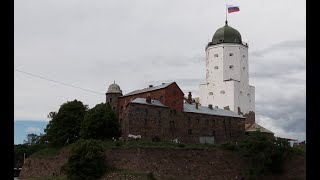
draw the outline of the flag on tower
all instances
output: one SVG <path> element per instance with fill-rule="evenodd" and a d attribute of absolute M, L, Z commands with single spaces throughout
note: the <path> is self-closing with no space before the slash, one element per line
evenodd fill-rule
<path fill-rule="evenodd" d="M 228 12 L 229 13 L 240 11 L 239 6 L 229 5 L 227 6 Z"/>

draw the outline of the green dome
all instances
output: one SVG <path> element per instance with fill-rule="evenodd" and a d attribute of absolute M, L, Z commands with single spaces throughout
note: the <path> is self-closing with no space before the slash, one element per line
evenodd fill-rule
<path fill-rule="evenodd" d="M 218 29 L 213 36 L 211 44 L 225 43 L 231 43 L 242 44 L 241 34 L 235 29 L 229 26 L 228 27 L 227 20 L 225 26 Z"/>

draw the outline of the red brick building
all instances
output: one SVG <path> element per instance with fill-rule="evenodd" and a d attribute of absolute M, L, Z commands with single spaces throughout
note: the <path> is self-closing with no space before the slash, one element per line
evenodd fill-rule
<path fill-rule="evenodd" d="M 136 90 L 124 95 L 123 96 L 119 86 L 112 85 L 115 91 L 106 92 L 106 102 L 114 106 L 117 100 L 117 112 L 123 138 L 127 139 L 129 134 L 134 135 L 140 135 L 144 139 L 152 139 L 156 138 L 165 141 L 169 141 L 175 139 L 183 143 L 222 143 L 228 141 L 236 141 L 242 139 L 245 135 L 245 118 L 229 110 L 210 107 L 205 107 L 192 100 L 192 96 L 190 91 L 186 99 L 183 92 L 175 82 L 171 83 L 164 83 L 158 86 L 151 86 L 140 90 Z"/>
<path fill-rule="evenodd" d="M 148 95 L 152 99 L 159 100 L 162 104 L 178 111 L 182 111 L 183 110 L 183 106 L 184 94 L 179 87 L 175 82 L 171 82 L 173 83 L 163 83 L 162 85 L 156 86 L 154 87 L 150 85 L 148 88 L 145 88 L 140 90 L 136 90 L 129 93 L 120 97 L 119 98 L 119 107 L 117 107 L 121 110 L 125 109 L 128 104 L 133 100 L 137 98 L 147 98 Z"/>

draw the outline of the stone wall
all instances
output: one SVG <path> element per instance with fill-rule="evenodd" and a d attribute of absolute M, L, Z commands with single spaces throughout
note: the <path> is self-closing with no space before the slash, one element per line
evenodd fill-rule
<path fill-rule="evenodd" d="M 236 141 L 242 139 L 245 135 L 244 122 L 244 118 L 239 118 L 223 116 L 217 116 L 204 114 L 183 112 L 164 107 L 142 104 L 132 103 L 128 105 L 127 109 L 123 111 L 120 121 L 122 133 L 122 137 L 127 138 L 129 134 L 140 135 L 146 139 L 151 139 L 158 136 L 162 140 L 166 140 L 179 139 L 180 142 L 185 143 L 199 143 L 199 137 L 214 137 L 215 143 L 220 143 L 232 140 Z"/>
<path fill-rule="evenodd" d="M 243 175 L 249 166 L 247 160 L 242 158 L 234 152 L 220 149 L 206 149 L 202 150 L 184 149 L 145 149 L 134 148 L 130 149 L 108 149 L 105 151 L 106 157 L 106 163 L 116 168 L 127 170 L 133 172 L 142 172 L 146 173 L 151 172 L 159 179 L 167 179 L 200 180 L 204 179 L 225 180 L 231 180 L 238 176 Z M 45 177 L 56 175 L 61 174 L 60 167 L 66 162 L 69 155 L 69 151 L 62 151 L 60 155 L 56 157 L 39 158 L 33 157 L 27 158 L 20 174 L 20 179 L 25 179 L 31 177 Z M 258 179 L 271 179 L 276 180 L 297 179 L 306 180 L 306 161 L 305 157 L 301 156 L 292 159 L 286 162 L 284 174 L 278 176 L 274 175 L 270 175 Z"/>

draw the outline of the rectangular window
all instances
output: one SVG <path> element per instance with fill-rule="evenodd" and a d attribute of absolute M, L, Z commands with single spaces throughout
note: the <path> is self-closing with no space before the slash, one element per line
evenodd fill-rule
<path fill-rule="evenodd" d="M 192 129 L 188 129 L 188 134 L 191 135 L 192 133 Z"/>

